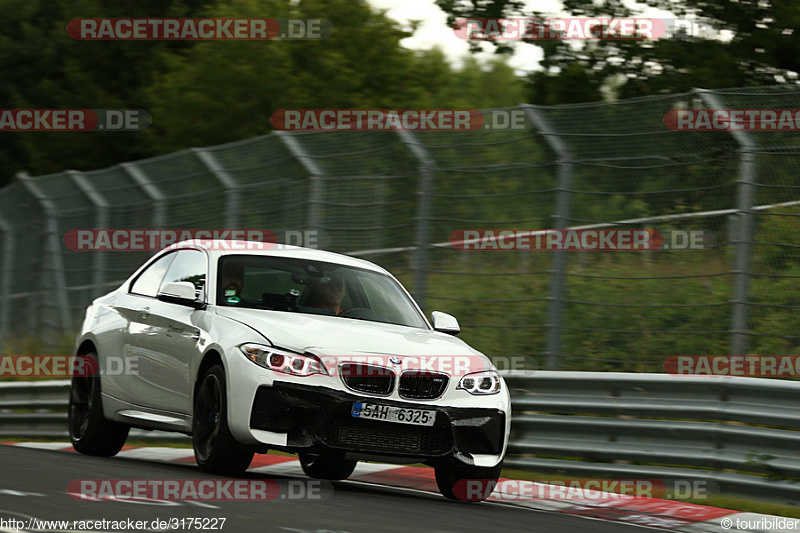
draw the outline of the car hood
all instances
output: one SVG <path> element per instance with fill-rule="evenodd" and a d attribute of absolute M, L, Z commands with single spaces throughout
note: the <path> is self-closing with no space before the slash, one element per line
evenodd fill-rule
<path fill-rule="evenodd" d="M 485 357 L 464 342 L 450 335 L 430 330 L 330 316 L 321 316 L 299 313 L 218 307 L 217 314 L 243 323 L 255 329 L 263 335 L 275 346 L 299 352 L 310 352 L 318 355 L 369 354 L 408 356 L 427 356 L 465 355 Z"/>

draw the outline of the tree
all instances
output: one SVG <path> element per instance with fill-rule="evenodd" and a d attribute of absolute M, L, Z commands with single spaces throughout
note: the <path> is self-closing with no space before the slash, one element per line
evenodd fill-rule
<path fill-rule="evenodd" d="M 473 108 L 515 104 L 522 99 L 522 85 L 510 67 L 499 61 L 484 67 L 471 60 L 459 71 L 454 70 L 439 50 L 416 52 L 402 47 L 401 40 L 410 35 L 384 14 L 374 11 L 365 1 L 343 0 L 309 0 L 290 5 L 280 0 L 228 0 L 217 7 L 218 15 L 262 16 L 265 11 L 277 17 L 327 18 L 334 26 L 332 37 L 315 41 L 273 41 L 203 42 L 185 51 L 170 52 L 166 62 L 171 66 L 150 88 L 148 100 L 152 103 L 153 127 L 146 132 L 155 151 L 166 152 L 193 146 L 207 146 L 267 133 L 271 130 L 270 115 L 280 109 Z"/>
<path fill-rule="evenodd" d="M 80 41 L 71 39 L 64 28 L 72 18 L 124 16 L 128 17 L 165 16 L 176 17 L 199 16 L 207 3 L 200 0 L 166 0 L 146 6 L 135 0 L 121 0 L 110 4 L 101 0 L 0 0 L 0 7 L 4 14 L 4 30 L 0 38 L 0 100 L 5 108 L 61 109 L 141 108 L 147 107 L 144 91 L 156 73 L 165 68 L 162 51 L 182 49 L 193 46 L 191 42 L 152 41 L 142 42 L 120 41 Z M 10 181 L 15 173 L 24 169 L 33 174 L 57 172 L 64 169 L 92 169 L 139 157 L 146 153 L 145 138 L 138 133 L 104 132 L 33 132 L 17 133 L 3 132 L 4 142 L 0 147 L 0 184 Z"/>
<path fill-rule="evenodd" d="M 59 172 L 66 169 L 90 170 L 194 146 L 209 146 L 270 132 L 270 116 L 275 110 L 289 108 L 469 108 L 512 105 L 523 99 L 521 82 L 501 60 L 484 67 L 473 61 L 457 72 L 440 51 L 411 51 L 400 44 L 410 34 L 383 13 L 374 11 L 365 0 L 211 0 L 166 0 L 147 7 L 134 0 L 121 0 L 112 6 L 102 0 L 0 0 L 6 14 L 6 31 L 0 37 L 0 96 L 5 108 L 30 108 L 147 109 L 154 120 L 145 132 L 50 132 L 2 133 L 5 142 L 0 147 L 0 186 L 10 181 L 20 169 L 35 175 Z M 72 18 L 120 17 L 324 18 L 335 26 L 332 36 L 323 40 L 289 41 L 80 41 L 71 39 L 64 28 Z"/>
<path fill-rule="evenodd" d="M 327 18 L 335 27 L 332 36 L 324 40 L 296 41 L 280 40 L 266 41 L 203 42 L 185 52 L 170 54 L 167 59 L 171 68 L 154 83 L 149 92 L 154 120 L 153 128 L 147 132 L 156 151 L 170 151 L 190 146 L 201 146 L 240 139 L 268 132 L 271 128 L 269 117 L 275 110 L 287 108 L 348 108 L 395 107 L 410 103 L 414 92 L 405 79 L 413 72 L 414 53 L 401 47 L 399 41 L 407 35 L 391 20 L 372 11 L 367 2 L 347 0 L 318 1 L 314 0 L 291 4 L 278 0 L 230 0 L 219 5 L 213 16 L 257 17 L 269 12 L 271 17 Z"/>
<path fill-rule="evenodd" d="M 660 93 L 681 92 L 697 87 L 714 88 L 796 82 L 800 71 L 800 4 L 795 0 L 642 0 L 642 4 L 674 13 L 677 18 L 691 17 L 711 30 L 710 35 L 683 35 L 657 40 L 598 40 L 579 43 L 564 41 L 528 41 L 544 50 L 543 72 L 532 74 L 529 81 L 531 99 L 541 103 L 562 103 L 598 99 L 600 87 L 624 81 L 615 93 L 621 98 Z M 526 12 L 520 2 L 512 0 L 494 0 L 488 3 L 471 0 L 437 0 L 437 4 L 447 13 L 451 25 L 459 18 L 527 16 L 544 19 L 543 13 Z M 573 17 L 628 17 L 635 14 L 620 0 L 564 0 L 564 7 Z M 586 89 L 576 94 L 574 81 L 581 78 Z M 498 52 L 508 52 L 508 46 L 500 46 Z"/>

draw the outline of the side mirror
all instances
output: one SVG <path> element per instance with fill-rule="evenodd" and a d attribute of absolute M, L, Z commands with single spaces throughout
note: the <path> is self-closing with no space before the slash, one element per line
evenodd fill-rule
<path fill-rule="evenodd" d="M 437 311 L 433 311 L 431 315 L 433 323 L 434 330 L 452 335 L 458 335 L 460 332 L 460 328 L 457 319 L 453 316 L 449 314 Z"/>
<path fill-rule="evenodd" d="M 194 283 L 188 282 L 174 282 L 168 284 L 159 291 L 157 298 L 162 301 L 191 307 L 198 309 L 205 307 L 203 303 L 196 300 Z"/>

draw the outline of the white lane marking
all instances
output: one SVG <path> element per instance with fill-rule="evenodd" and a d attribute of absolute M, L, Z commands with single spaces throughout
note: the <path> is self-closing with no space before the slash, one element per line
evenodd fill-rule
<path fill-rule="evenodd" d="M 479 503 L 479 505 L 498 505 L 542 512 L 558 512 L 561 502 L 538 500 L 534 502 L 492 500 Z M 130 450 L 125 452 L 135 452 L 139 450 L 149 450 L 150 453 L 135 458 L 156 460 L 164 462 L 168 462 L 177 458 L 192 457 L 183 449 L 148 447 Z M 298 460 L 293 460 L 282 463 L 255 468 L 250 472 L 282 474 L 305 477 Z M 340 483 L 350 483 L 359 485 L 370 486 L 397 491 L 411 492 L 441 498 L 438 493 L 417 489 L 372 483 L 350 478 Z M 406 465 L 390 465 L 375 463 L 359 463 L 353 477 L 357 475 L 402 468 Z M 11 444 L 16 446 L 50 450 L 63 450 L 70 447 L 71 443 L 53 443 L 23 442 Z M 655 531 L 664 531 L 664 529 L 632 522 L 624 522 L 583 515 L 573 515 L 580 518 L 618 524 L 623 523 L 627 525 Z M 712 528 L 716 526 L 713 521 L 682 525 L 681 530 L 707 531 L 706 527 L 711 526 Z M 574 507 L 577 502 L 573 501 L 565 502 L 569 507 Z M 153 452 L 160 453 L 162 458 L 155 457 Z M 18 530 L 10 530 L 9 533 L 18 533 Z M 0 529 L 0 533 L 6 533 L 6 530 Z M 126 456 L 133 458 L 133 454 Z"/>
<path fill-rule="evenodd" d="M 154 460 L 168 462 L 180 459 L 193 457 L 193 454 L 185 449 L 157 447 L 144 447 L 124 450 L 118 452 L 117 457 L 131 459 Z"/>
<path fill-rule="evenodd" d="M 356 476 L 381 472 L 395 469 L 404 468 L 404 465 L 396 465 L 376 463 L 367 463 L 359 462 L 356 467 L 353 476 Z"/>
<path fill-rule="evenodd" d="M 64 450 L 67 448 L 71 448 L 71 444 L 67 442 L 57 442 L 53 443 L 49 442 L 21 442 L 19 443 L 14 443 L 13 446 L 38 449 L 55 450 Z"/>
<path fill-rule="evenodd" d="M 263 466 L 247 470 L 251 472 L 266 474 L 289 475 L 296 475 L 305 476 L 301 466 L 299 460 L 294 460 L 275 464 Z"/>

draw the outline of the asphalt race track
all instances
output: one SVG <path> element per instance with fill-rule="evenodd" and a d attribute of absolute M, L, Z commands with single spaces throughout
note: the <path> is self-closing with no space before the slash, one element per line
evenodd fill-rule
<path fill-rule="evenodd" d="M 27 524 L 19 531 L 69 531 L 74 529 L 41 526 L 28 529 L 27 521 L 33 518 L 44 520 L 134 520 L 146 521 L 188 518 L 226 518 L 222 531 L 331 532 L 394 532 L 423 531 L 431 532 L 502 531 L 593 533 L 657 530 L 650 528 L 522 508 L 498 503 L 469 504 L 449 501 L 438 495 L 414 490 L 384 487 L 351 481 L 339 482 L 322 486 L 321 498 L 296 500 L 186 502 L 78 501 L 67 495 L 69 481 L 80 479 L 214 479 L 191 464 L 160 463 L 126 458 L 99 458 L 64 452 L 0 446 L 0 526 L 0 531 L 16 531 L 6 526 L 9 519 L 24 520 Z M 249 473 L 250 479 L 273 479 L 285 485 L 295 478 Z M 145 530 L 159 531 L 164 529 L 150 527 Z"/>

